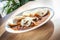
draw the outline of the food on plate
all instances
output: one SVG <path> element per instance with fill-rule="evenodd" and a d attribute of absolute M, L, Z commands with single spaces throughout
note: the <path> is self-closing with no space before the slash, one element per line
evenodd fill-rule
<path fill-rule="evenodd" d="M 35 9 L 37 10 L 23 12 L 21 16 L 15 16 L 14 21 L 13 19 L 13 24 L 11 23 L 8 24 L 11 29 L 16 30 L 24 30 L 35 27 L 39 25 L 43 22 L 49 17 L 50 13 L 50 11 L 49 10 L 45 8 L 46 9 Z"/>

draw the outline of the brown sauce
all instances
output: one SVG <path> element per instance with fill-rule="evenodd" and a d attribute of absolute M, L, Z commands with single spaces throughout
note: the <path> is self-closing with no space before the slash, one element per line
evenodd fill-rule
<path fill-rule="evenodd" d="M 10 28 L 12 28 L 14 30 L 25 30 L 31 28 L 40 24 L 46 20 L 50 15 L 49 11 L 47 14 L 42 17 L 40 17 L 37 15 L 35 15 L 41 19 L 37 20 L 39 21 L 35 20 L 34 19 L 35 23 L 31 23 L 31 25 L 29 27 L 25 26 L 22 27 L 20 23 L 21 20 L 19 20 L 18 19 L 17 24 L 9 24 Z"/>

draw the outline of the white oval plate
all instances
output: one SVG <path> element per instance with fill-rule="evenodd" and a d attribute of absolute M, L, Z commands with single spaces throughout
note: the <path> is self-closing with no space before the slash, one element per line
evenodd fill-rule
<path fill-rule="evenodd" d="M 8 21 L 6 22 L 5 29 L 6 29 L 6 31 L 10 32 L 10 33 L 23 33 L 24 32 L 30 31 L 37 28 L 40 27 L 48 21 L 54 16 L 54 11 L 51 8 L 48 8 L 48 7 L 38 7 L 38 8 L 31 9 L 26 11 L 31 11 L 36 9 L 43 9 L 43 8 L 48 8 L 50 12 L 50 16 L 43 22 L 39 25 L 37 26 L 29 29 L 26 29 L 26 30 L 18 30 L 18 31 L 14 30 L 13 29 L 9 28 L 8 23 L 12 23 L 14 18 L 9 19 Z M 22 14 L 23 12 L 22 13 L 17 14 L 17 16 Z M 24 12 L 26 12 L 24 11 Z"/>

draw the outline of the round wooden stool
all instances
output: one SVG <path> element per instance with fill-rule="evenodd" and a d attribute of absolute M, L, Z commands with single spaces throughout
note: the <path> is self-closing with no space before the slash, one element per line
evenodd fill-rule
<path fill-rule="evenodd" d="M 51 36 L 52 35 L 54 30 L 54 26 L 52 22 L 50 21 L 47 22 L 47 23 L 40 27 L 34 30 L 27 32 L 24 33 L 14 34 L 6 32 L 0 37 L 0 40 L 48 40 Z"/>

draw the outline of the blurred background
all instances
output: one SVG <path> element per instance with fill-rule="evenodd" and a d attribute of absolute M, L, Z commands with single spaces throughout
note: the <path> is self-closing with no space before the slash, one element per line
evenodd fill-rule
<path fill-rule="evenodd" d="M 0 17 L 3 17 L 12 12 L 21 6 L 25 4 L 30 1 L 37 1 L 41 3 L 44 3 L 46 5 L 47 4 L 48 5 L 52 5 L 52 0 L 0 0 L 0 6 L 1 4 L 0 9 Z"/>

